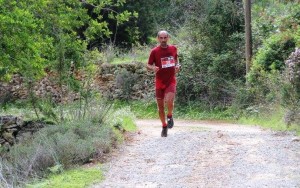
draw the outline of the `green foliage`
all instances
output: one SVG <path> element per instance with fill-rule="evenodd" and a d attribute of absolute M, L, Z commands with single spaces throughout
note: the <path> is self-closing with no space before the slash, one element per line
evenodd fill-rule
<path fill-rule="evenodd" d="M 138 16 L 126 10 L 119 12 L 113 9 L 124 6 L 125 1 L 122 0 L 114 1 L 107 0 L 101 1 L 92 0 L 83 2 L 75 0 L 61 1 L 52 1 L 42 0 L 34 1 L 30 0 L 24 2 L 4 0 L 0 2 L 0 27 L 1 33 L 0 40 L 1 48 L 0 53 L 1 57 L 0 66 L 1 80 L 9 80 L 12 73 L 18 72 L 31 79 L 38 78 L 44 74 L 45 67 L 65 68 L 69 66 L 71 61 L 75 62 L 76 66 L 80 67 L 80 62 L 82 59 L 82 55 L 88 44 L 100 39 L 110 37 L 111 29 L 108 22 L 116 20 L 119 25 L 126 23 L 131 16 Z M 108 13 L 112 15 L 109 19 L 102 16 Z M 60 62 L 59 66 L 52 62 Z M 97 14 L 97 18 L 92 17 Z"/>
<path fill-rule="evenodd" d="M 284 63 L 290 54 L 299 44 L 298 39 L 299 39 L 297 26 L 299 23 L 299 16 L 298 16 L 300 8 L 299 4 L 295 2 L 284 2 L 276 1 L 276 3 L 270 3 L 270 1 L 264 1 L 268 4 L 264 6 L 254 5 L 254 13 L 253 15 L 254 25 L 253 29 L 255 38 L 254 39 L 254 44 L 261 45 L 256 51 L 257 51 L 253 58 L 253 65 L 248 76 L 249 85 L 248 89 L 253 97 L 253 102 L 252 106 L 271 103 L 276 105 L 288 103 L 288 99 L 285 103 L 282 99 L 287 97 L 291 91 L 291 88 L 282 74 L 286 68 Z M 258 27 L 263 26 L 264 28 Z"/>
<path fill-rule="evenodd" d="M 85 84 L 81 85 L 79 83 L 70 72 L 72 66 L 78 70 L 83 67 L 85 74 L 90 75 L 89 78 L 94 75 L 91 70 L 93 63 L 85 60 L 85 54 L 89 44 L 95 40 L 105 37 L 110 37 L 111 32 L 109 27 L 108 20 L 115 20 L 120 25 L 126 23 L 133 14 L 126 10 L 120 12 L 113 10 L 117 7 L 124 6 L 125 0 L 113 1 L 108 0 L 104 1 L 87 1 L 83 2 L 75 0 L 62 1 L 64 0 L 54 1 L 43 0 L 22 2 L 16 1 L 0 1 L 0 22 L 1 20 L 0 28 L 1 32 L 0 39 L 0 55 L 2 58 L 0 61 L 0 79 L 9 81 L 13 73 L 20 73 L 24 78 L 29 90 L 33 108 L 38 119 L 39 118 L 38 108 L 42 106 L 37 99 L 32 89 L 34 83 L 45 74 L 45 70 L 53 72 L 57 75 L 54 81 L 59 87 L 61 99 L 65 99 L 68 94 L 72 90 L 77 92 L 81 89 L 86 91 L 80 93 L 86 99 L 91 93 L 87 86 L 91 84 L 90 79 L 84 81 Z M 63 120 L 64 116 L 63 107 L 56 119 Z M 91 13 L 87 11 L 90 9 L 84 5 L 92 5 Z M 103 14 L 109 14 L 110 18 L 103 18 Z M 95 19 L 89 14 L 98 15 Z"/>
<path fill-rule="evenodd" d="M 98 61 L 97 59 L 96 62 L 105 63 L 115 64 L 134 63 L 146 63 L 151 49 L 149 46 L 136 44 L 137 45 L 133 45 L 130 49 L 126 49 L 118 47 L 112 44 L 106 44 L 108 45 L 103 45 L 101 49 L 100 50 L 101 57 Z"/>
<path fill-rule="evenodd" d="M 233 116 L 232 111 L 219 107 L 210 108 L 207 104 L 199 102 L 194 101 L 187 104 L 182 105 L 177 103 L 177 101 L 175 101 L 174 117 L 177 119 L 188 119 L 209 120 L 207 119 L 216 120 L 230 120 Z M 137 118 L 144 119 L 155 119 L 159 117 L 158 115 L 157 106 L 155 100 L 150 100 L 152 101 L 130 101 L 126 102 L 122 101 L 115 101 L 114 106 L 114 108 L 118 109 L 119 108 L 130 108 L 132 112 Z"/>
<path fill-rule="evenodd" d="M 149 46 L 141 45 L 138 44 L 133 46 L 132 47 L 130 50 L 125 50 L 120 52 L 122 53 L 117 53 L 111 62 L 113 64 L 131 63 L 134 62 L 147 62 L 150 50 L 151 50 Z"/>
<path fill-rule="evenodd" d="M 93 157 L 101 156 L 109 151 L 114 141 L 114 138 L 112 130 L 109 126 L 94 124 L 88 121 L 78 121 L 76 122 L 71 122 L 67 124 L 62 124 L 58 126 L 50 126 L 39 131 L 32 140 L 28 140 L 28 142 L 13 146 L 10 151 L 10 152 L 2 156 L 7 162 L 13 164 L 9 171 L 1 171 L 7 181 L 16 181 L 13 183 L 20 183 L 23 181 L 27 181 L 33 176 L 43 176 L 52 171 L 55 166 L 59 165 L 66 169 L 74 165 L 86 163 Z M 9 176 L 16 178 L 14 179 L 9 179 Z"/>
<path fill-rule="evenodd" d="M 45 26 L 39 19 L 35 17 L 34 12 L 30 11 L 34 8 L 35 1 L 20 2 L 3 0 L 4 1 L 0 1 L 0 28 L 1 32 L 0 39 L 0 57 L 1 55 L 0 67 L 1 71 L 0 80 L 10 80 L 12 73 L 19 72 L 31 78 L 38 77 L 43 75 L 43 67 L 45 66 L 47 53 L 52 47 L 48 45 L 51 43 L 51 37 L 41 35 L 42 31 Z"/>
<path fill-rule="evenodd" d="M 253 100 L 248 102 L 252 105 L 266 104 L 270 103 L 279 104 L 281 99 L 281 90 L 284 86 L 284 80 L 279 71 L 274 70 L 269 73 L 269 72 L 262 71 L 254 75 L 252 71 L 250 76 L 249 77 L 249 83 L 247 91 L 248 91 L 247 95 L 250 95 Z"/>
<path fill-rule="evenodd" d="M 136 14 L 136 19 L 130 19 L 126 24 L 126 29 L 123 24 L 119 27 L 118 32 L 116 36 L 118 40 L 116 40 L 117 44 L 128 47 L 131 47 L 132 44 L 136 44 L 138 42 L 142 44 L 149 43 L 149 37 L 156 35 L 157 31 L 163 28 L 168 22 L 171 18 L 168 14 L 171 9 L 171 5 L 170 1 L 141 0 L 137 1 L 133 0 L 127 0 L 123 8 L 127 10 Z"/>
<path fill-rule="evenodd" d="M 193 102 L 183 105 L 176 105 L 176 109 L 174 111 L 174 116 L 178 119 L 185 119 L 204 120 L 226 120 L 230 121 L 233 119 L 233 115 L 229 108 L 227 109 L 221 106 L 215 106 L 213 107 L 201 102 L 197 103 L 198 102 Z"/>
<path fill-rule="evenodd" d="M 116 111 L 110 111 L 109 104 L 93 102 L 93 105 L 89 105 L 84 119 L 78 115 L 78 108 L 76 112 L 70 108 L 66 108 L 64 112 L 68 113 L 66 120 L 69 120 L 56 125 L 50 125 L 40 130 L 29 139 L 22 143 L 16 144 L 12 146 L 9 152 L 1 151 L 1 162 L 6 168 L 0 168 L 1 181 L 6 181 L 8 185 L 20 186 L 27 182 L 33 178 L 37 178 L 44 177 L 52 173 L 57 173 L 74 166 L 84 164 L 95 158 L 100 158 L 111 150 L 112 147 L 123 140 L 122 131 L 132 131 L 136 129 L 134 121 L 134 116 L 129 109 L 120 109 Z"/>
<path fill-rule="evenodd" d="M 93 18 L 90 24 L 94 27 L 89 27 L 83 31 L 84 35 L 87 36 L 89 41 L 90 41 L 89 46 L 91 48 L 98 47 L 103 45 L 103 43 L 112 42 L 114 46 L 115 44 L 120 45 L 128 42 L 129 44 L 137 42 L 131 39 L 137 37 L 131 34 L 137 32 L 137 27 L 131 23 L 135 23 L 138 13 L 132 9 L 128 10 L 127 4 L 125 0 L 118 0 L 114 1 L 108 0 L 104 1 L 94 0 L 84 1 L 84 5 L 88 10 L 88 15 Z"/>
<path fill-rule="evenodd" d="M 284 117 L 286 113 L 285 109 L 277 105 L 260 105 L 262 106 L 257 106 L 252 108 L 247 111 L 244 111 L 243 115 L 239 118 L 238 123 L 248 125 L 258 125 L 262 127 L 274 130 L 281 131 L 295 131 L 299 136 L 300 130 L 299 125 L 293 124 L 289 126 L 286 125 L 286 122 Z"/>
<path fill-rule="evenodd" d="M 185 102 L 198 100 L 203 101 L 213 106 L 217 106 L 221 104 L 225 104 L 231 100 L 231 95 L 232 91 L 230 87 L 231 83 L 238 79 L 243 79 L 244 72 L 243 51 L 243 17 L 241 5 L 231 1 L 224 0 L 222 1 L 207 1 L 199 2 L 193 1 L 193 9 L 189 10 L 190 17 L 187 28 L 188 44 L 178 49 L 180 50 L 182 70 L 178 76 L 178 98 L 180 102 Z"/>
<path fill-rule="evenodd" d="M 266 40 L 262 48 L 260 48 L 253 61 L 253 69 L 260 69 L 265 71 L 276 70 L 282 70 L 284 67 L 284 61 L 295 48 L 296 44 L 296 40 L 294 35 L 290 33 L 280 33 L 278 34 L 273 35 L 268 39 Z"/>
<path fill-rule="evenodd" d="M 252 107 L 253 108 L 248 108 L 248 110 L 240 117 L 238 122 L 242 124 L 257 125 L 259 125 L 267 128 L 271 128 L 275 130 L 286 130 L 286 127 L 282 118 L 283 114 L 283 113 L 282 109 L 278 111 L 276 106 L 275 108 L 271 106 L 256 106 L 256 108 Z"/>
<path fill-rule="evenodd" d="M 114 108 L 116 109 L 123 108 L 127 108 L 129 107 L 136 117 L 137 118 L 158 118 L 157 107 L 155 100 L 154 99 L 150 101 L 145 100 L 141 101 L 123 101 L 117 100 L 119 101 L 114 101 Z"/>
<path fill-rule="evenodd" d="M 275 2 L 277 3 L 271 3 L 264 7 L 254 5 L 254 9 L 253 24 L 254 22 L 253 32 L 255 37 L 254 42 L 255 45 L 262 45 L 254 56 L 253 65 L 247 79 L 251 85 L 251 90 L 254 91 L 255 98 L 258 99 L 253 103 L 256 104 L 270 102 L 269 98 L 273 98 L 272 102 L 276 101 L 279 102 L 283 98 L 287 99 L 290 91 L 288 91 L 290 87 L 285 83 L 283 76 L 277 73 L 274 76 L 274 70 L 278 70 L 283 71 L 285 67 L 284 62 L 298 44 L 299 37 L 295 26 L 299 24 L 299 16 L 298 16 L 300 8 L 299 4 L 291 2 L 287 3 Z M 278 96 L 274 98 L 269 96 L 274 96 L 274 94 Z M 287 101 L 282 101 L 282 104 L 289 102 Z M 272 82 L 274 83 L 272 87 L 269 87 Z M 279 85 L 283 89 L 277 89 Z M 277 79 L 268 79 L 272 77 Z"/>
<path fill-rule="evenodd" d="M 27 184 L 26 187 L 31 188 L 41 188 L 39 187 L 48 188 L 54 188 L 58 187 L 65 188 L 83 188 L 92 185 L 92 184 L 102 180 L 103 179 L 103 175 L 100 168 L 97 165 L 96 167 L 84 168 L 85 167 L 78 168 L 71 170 L 66 171 L 65 170 L 63 174 L 52 175 L 48 178 L 40 181 L 36 183 Z"/>
<path fill-rule="evenodd" d="M 291 31 L 296 29 L 299 24 L 299 12 L 300 7 L 298 2 L 294 1 L 284 1 L 265 0 L 261 1 L 254 1 L 252 8 L 252 21 L 253 45 L 254 53 L 261 46 L 264 40 L 268 38 L 272 35 L 278 33 L 278 31 L 283 32 L 289 30 Z"/>
<path fill-rule="evenodd" d="M 134 120 L 135 120 L 135 116 L 134 114 L 129 107 L 125 107 L 117 110 L 110 115 L 111 117 L 115 117 L 111 120 L 110 124 L 114 127 L 120 130 L 127 131 L 134 131 L 136 130 L 136 126 Z"/>

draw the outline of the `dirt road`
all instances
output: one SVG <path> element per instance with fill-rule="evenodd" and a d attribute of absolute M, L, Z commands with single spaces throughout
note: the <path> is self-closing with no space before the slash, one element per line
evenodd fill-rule
<path fill-rule="evenodd" d="M 168 137 L 164 138 L 160 137 L 161 128 L 158 120 L 138 120 L 137 123 L 139 131 L 134 134 L 131 140 L 125 143 L 119 150 L 114 158 L 108 163 L 104 165 L 106 178 L 104 182 L 93 186 L 94 188 L 107 187 L 122 187 L 127 188 L 146 187 L 191 188 L 197 187 L 210 188 L 226 187 L 239 188 L 249 187 L 258 188 L 264 187 L 277 188 L 287 188 L 300 187 L 300 139 L 291 133 L 270 131 L 256 127 L 242 126 L 231 124 L 216 122 L 205 122 L 197 121 L 175 120 L 175 127 L 169 130 Z"/>

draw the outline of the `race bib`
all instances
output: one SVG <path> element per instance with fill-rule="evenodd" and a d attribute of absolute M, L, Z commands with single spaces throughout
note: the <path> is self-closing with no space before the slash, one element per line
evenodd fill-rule
<path fill-rule="evenodd" d="M 174 67 L 175 66 L 175 62 L 174 57 L 170 56 L 171 57 L 167 57 L 161 58 L 162 69 L 163 68 Z"/>

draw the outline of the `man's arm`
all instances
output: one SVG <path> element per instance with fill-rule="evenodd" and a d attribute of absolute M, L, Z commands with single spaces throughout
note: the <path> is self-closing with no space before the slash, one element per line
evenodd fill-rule
<path fill-rule="evenodd" d="M 178 73 L 180 71 L 180 67 L 181 65 L 180 64 L 176 64 L 175 68 L 175 72 Z"/>
<path fill-rule="evenodd" d="M 175 67 L 175 71 L 177 74 L 180 70 L 181 65 L 179 63 L 179 57 L 177 51 L 177 47 L 176 50 L 176 56 L 175 60 L 176 59 Z"/>
<path fill-rule="evenodd" d="M 155 59 L 154 50 L 152 50 L 149 57 L 147 65 L 147 70 L 152 71 L 156 73 L 158 72 L 159 68 L 160 67 L 155 66 Z"/>
<path fill-rule="evenodd" d="M 153 64 L 154 65 L 147 64 L 147 70 L 155 72 L 155 73 L 158 72 L 159 68 L 160 67 L 158 67 Z"/>

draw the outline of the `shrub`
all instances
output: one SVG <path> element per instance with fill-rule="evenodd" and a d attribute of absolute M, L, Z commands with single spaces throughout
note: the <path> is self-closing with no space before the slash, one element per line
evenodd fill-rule
<path fill-rule="evenodd" d="M 278 70 L 282 70 L 284 67 L 284 61 L 295 48 L 296 44 L 296 40 L 294 35 L 292 33 L 286 32 L 284 33 L 280 33 L 273 35 L 268 39 L 265 42 L 264 46 L 261 48 L 259 50 L 253 61 L 254 67 L 259 67 L 263 70 L 265 71 Z"/>
<path fill-rule="evenodd" d="M 286 67 L 285 76 L 286 83 L 282 89 L 282 102 L 283 106 L 287 108 L 287 112 L 285 116 L 285 120 L 288 125 L 289 125 L 294 122 L 300 122 L 300 107 L 299 109 L 300 101 L 300 75 L 299 77 L 300 71 L 300 49 L 296 47 L 296 49 L 289 57 L 285 62 Z"/>
<path fill-rule="evenodd" d="M 122 108 L 118 110 L 117 110 L 110 115 L 115 118 L 111 119 L 110 123 L 112 126 L 125 131 L 133 131 L 136 129 L 134 121 L 135 117 L 135 116 L 131 111 L 130 107 L 124 107 L 126 108 Z"/>
<path fill-rule="evenodd" d="M 296 48 L 296 49 L 289 57 L 285 62 L 287 73 L 287 78 L 292 85 L 296 90 L 297 94 L 300 95 L 300 59 L 300 48 Z"/>
<path fill-rule="evenodd" d="M 121 69 L 119 73 L 117 74 L 116 79 L 116 84 L 119 89 L 121 89 L 122 93 L 121 99 L 122 98 L 127 100 L 131 97 L 133 85 L 136 83 L 136 79 L 138 78 L 138 75 L 129 71 L 125 69 Z"/>
<path fill-rule="evenodd" d="M 117 144 L 116 142 L 122 141 L 122 135 L 116 125 L 123 127 L 122 131 L 130 130 L 134 130 L 135 127 L 133 114 L 130 111 L 130 109 L 121 109 L 114 112 L 108 112 L 105 114 L 101 113 L 102 108 L 95 109 L 94 107 L 93 115 L 89 109 L 87 119 L 73 119 L 73 121 L 63 122 L 61 124 L 48 126 L 35 133 L 33 137 L 24 143 L 17 144 L 11 147 L 10 151 L 6 153 L 2 153 L 0 171 L 0 182 L 11 186 L 21 186 L 33 178 L 37 178 L 44 177 L 51 173 L 57 173 L 76 165 L 81 165 L 88 162 L 92 159 L 96 158 L 100 158 L 107 153 Z M 96 112 L 97 109 L 99 113 Z"/>

